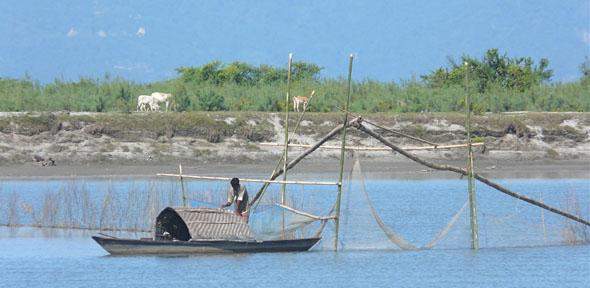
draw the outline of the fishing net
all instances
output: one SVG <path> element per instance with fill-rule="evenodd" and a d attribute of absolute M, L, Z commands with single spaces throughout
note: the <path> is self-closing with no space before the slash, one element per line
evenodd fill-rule
<path fill-rule="evenodd" d="M 20 227 L 25 226 L 44 228 L 78 229 L 108 231 L 112 233 L 123 231 L 149 232 L 153 230 L 154 221 L 159 212 L 166 207 L 186 207 L 218 208 L 226 202 L 229 185 L 226 181 L 194 181 L 162 178 L 153 180 L 134 179 L 110 181 L 99 180 L 43 181 L 0 181 L 0 226 Z M 281 202 L 281 184 L 271 184 L 262 200 L 250 214 L 250 224 L 258 240 L 310 237 L 317 236 L 327 220 L 320 220 L 294 213 L 279 206 Z M 304 185 L 289 185 L 286 192 L 287 198 L 287 207 L 315 215 L 324 216 L 330 214 L 335 199 L 336 189 L 323 187 L 318 189 Z M 261 183 L 242 183 L 247 186 L 251 199 L 261 187 Z M 232 205 L 228 210 L 234 210 Z"/>
<path fill-rule="evenodd" d="M 412 214 L 417 214 L 412 204 L 417 202 L 412 199 L 399 200 L 399 196 L 406 196 L 404 185 L 386 187 L 379 185 L 381 181 L 370 181 L 373 183 L 377 182 L 376 188 L 368 192 L 358 157 L 353 168 L 349 187 L 346 191 L 342 216 L 342 235 L 341 240 L 343 249 L 400 249 L 405 250 L 430 249 L 444 239 L 461 216 L 465 210 L 467 204 L 456 201 L 458 210 L 453 213 L 449 213 L 453 206 L 443 212 L 448 215 L 446 224 L 439 221 L 435 223 L 421 223 L 415 221 L 422 221 L 419 217 L 412 219 L 402 215 L 399 211 L 405 211 Z M 420 234 L 430 234 L 431 238 L 424 237 Z M 381 212 L 378 207 L 389 207 Z M 404 235 L 395 231 L 403 231 Z M 420 232 L 418 226 L 424 229 Z M 370 199 L 372 194 L 375 200 Z"/>
<path fill-rule="evenodd" d="M 309 237 L 316 234 L 313 231 L 318 228 L 317 219 L 312 218 L 294 213 L 280 206 L 281 204 L 281 184 L 269 184 L 263 198 L 252 207 L 249 207 L 249 224 L 257 239 L 262 240 L 288 239 L 305 237 Z M 215 181 L 188 181 L 185 184 L 185 191 L 192 207 L 201 207 L 218 208 L 227 201 L 227 195 L 229 188 L 229 184 L 225 182 Z M 313 207 L 318 207 L 311 190 L 306 190 L 305 185 L 289 185 L 285 194 L 287 198 L 287 207 L 299 209 L 308 209 L 304 211 L 320 212 Z M 246 186 L 250 199 L 257 193 L 262 186 L 262 183 L 247 183 L 245 182 L 241 184 Z M 234 209 L 233 206 L 226 209 Z"/>
<path fill-rule="evenodd" d="M 43 228 L 83 229 L 89 230 L 116 231 L 131 231 L 146 232 L 151 230 L 155 217 L 160 210 L 167 206 L 177 206 L 179 200 L 178 185 L 177 181 L 125 180 L 110 181 L 98 180 L 74 180 L 68 181 L 58 180 L 36 181 L 26 181 L 6 181 L 0 182 L 0 224 L 13 227 L 28 226 Z"/>
<path fill-rule="evenodd" d="M 365 181 L 360 162 L 357 158 L 351 176 L 350 185 L 345 194 L 343 203 L 341 244 L 344 249 L 453 249 L 470 247 L 470 222 L 467 201 L 467 179 L 434 180 L 422 181 L 378 180 Z M 477 182 L 477 217 L 479 229 L 479 246 L 483 248 L 556 245 L 587 244 L 590 239 L 589 227 L 509 196 Z M 587 179 L 520 180 L 501 180 L 502 184 L 529 197 L 537 199 L 547 204 L 587 219 L 590 205 L 590 186 Z"/>
<path fill-rule="evenodd" d="M 252 208 L 250 225 L 257 235 L 259 239 L 267 240 L 276 239 L 285 239 L 315 237 L 321 236 L 332 212 L 337 190 L 335 187 L 319 187 L 308 185 L 288 185 L 285 193 L 286 197 L 286 202 L 283 206 L 281 202 L 282 196 L 282 189 L 280 184 L 270 184 L 264 196 L 258 205 Z"/>
<path fill-rule="evenodd" d="M 569 245 L 590 243 L 590 227 L 508 196 L 483 185 L 478 185 L 478 216 L 480 247 L 540 246 L 551 245 Z M 587 179 L 569 179 L 557 181 L 547 180 L 535 180 L 534 182 L 516 179 L 501 181 L 502 184 L 522 193 L 528 197 L 536 199 L 561 210 L 587 219 L 590 214 L 590 186 Z"/>
<path fill-rule="evenodd" d="M 152 230 L 156 215 L 167 206 L 177 207 L 181 206 L 218 208 L 226 201 L 229 184 L 225 181 L 195 181 L 185 180 L 183 185 L 176 179 L 156 179 L 96 180 L 0 181 L 0 225 L 15 227 L 23 226 L 101 230 L 110 232 L 131 231 L 147 232 Z M 386 249 L 410 250 L 415 249 L 462 249 L 470 247 L 470 222 L 467 204 L 467 179 L 405 180 L 373 179 L 363 173 L 360 160 L 356 159 L 353 169 L 345 175 L 341 205 L 338 247 L 345 250 Z M 479 244 L 481 248 L 587 244 L 590 238 L 590 231 L 587 226 L 506 195 L 476 181 L 477 216 L 479 231 Z M 285 206 L 280 206 L 282 184 L 271 184 L 259 203 L 251 212 L 249 223 L 257 239 L 264 240 L 322 236 L 322 240 L 314 249 L 333 250 L 336 239 L 336 221 L 323 218 L 334 215 L 337 190 L 336 186 L 287 185 Z M 496 182 L 517 192 L 586 219 L 590 217 L 590 179 L 504 179 Z M 261 183 L 245 183 L 251 198 L 261 187 Z M 296 172 L 289 177 L 297 178 Z M 293 211 L 303 212 L 311 217 Z"/>

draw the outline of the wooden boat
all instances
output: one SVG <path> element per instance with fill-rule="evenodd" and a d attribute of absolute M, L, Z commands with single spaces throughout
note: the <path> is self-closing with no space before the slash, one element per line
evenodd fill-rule
<path fill-rule="evenodd" d="M 92 237 L 99 245 L 112 255 L 155 255 L 215 253 L 242 253 L 265 252 L 287 252 L 306 251 L 312 248 L 321 238 L 319 237 L 295 239 L 268 240 L 262 241 L 256 240 L 247 223 L 234 213 L 221 209 L 199 208 L 174 208 L 168 207 L 161 211 L 156 220 L 153 238 L 127 239 L 106 236 L 96 236 Z"/>
<path fill-rule="evenodd" d="M 261 241 L 215 240 L 193 240 L 189 241 L 141 239 L 127 239 L 93 236 L 92 238 L 109 253 L 113 255 L 158 255 L 189 254 L 214 253 L 243 253 L 266 252 L 292 252 L 307 251 L 318 242 L 321 238 L 312 238 L 281 240 Z"/>

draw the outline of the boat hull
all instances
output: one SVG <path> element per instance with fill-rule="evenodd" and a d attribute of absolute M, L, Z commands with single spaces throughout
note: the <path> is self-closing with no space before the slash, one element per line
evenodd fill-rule
<path fill-rule="evenodd" d="M 113 255 L 153 255 L 194 254 L 221 253 L 247 253 L 270 252 L 290 252 L 307 251 L 317 243 L 321 238 L 311 238 L 282 240 L 260 241 L 243 241 L 221 240 L 178 241 L 111 238 L 96 236 L 91 237 L 102 247 L 108 252 Z"/>

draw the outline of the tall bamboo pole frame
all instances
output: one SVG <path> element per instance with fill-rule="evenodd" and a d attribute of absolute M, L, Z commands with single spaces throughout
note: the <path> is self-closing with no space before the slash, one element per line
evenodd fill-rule
<path fill-rule="evenodd" d="M 340 161 L 340 167 L 338 185 L 338 190 L 336 202 L 335 207 L 336 218 L 335 219 L 335 239 L 334 246 L 336 251 L 338 250 L 340 215 L 340 211 L 342 191 L 342 186 L 344 167 L 345 148 L 346 142 L 346 133 L 347 129 L 345 127 L 342 132 L 342 139 Z M 347 99 L 345 107 L 343 125 L 346 126 L 348 122 L 348 116 L 349 104 L 351 99 L 352 81 L 352 74 L 353 56 L 351 53 L 349 56 L 348 74 L 347 91 Z"/>
<path fill-rule="evenodd" d="M 283 169 L 284 173 L 283 174 L 283 181 L 287 181 L 287 175 L 288 153 L 289 134 L 288 130 L 289 110 L 290 89 L 291 83 L 292 58 L 292 53 L 289 53 L 288 65 L 287 84 L 287 91 L 285 101 L 285 110 L 284 133 L 284 149 L 283 164 L 284 162 Z M 281 193 L 281 204 L 286 206 L 286 183 L 283 183 Z"/>
<path fill-rule="evenodd" d="M 471 249 L 476 250 L 479 248 L 477 213 L 476 196 L 474 176 L 473 158 L 473 154 L 471 134 L 471 99 L 469 85 L 469 66 L 468 62 L 464 62 L 465 72 L 465 89 L 466 123 L 468 151 L 467 163 L 468 197 L 470 216 L 470 231 Z"/>

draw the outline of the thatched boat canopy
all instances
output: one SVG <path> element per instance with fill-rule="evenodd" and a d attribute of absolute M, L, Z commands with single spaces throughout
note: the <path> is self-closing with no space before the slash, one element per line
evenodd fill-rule
<path fill-rule="evenodd" d="M 163 239 L 166 231 L 170 238 L 182 241 L 197 240 L 253 240 L 254 236 L 247 223 L 242 220 L 239 216 L 229 211 L 221 209 L 201 208 L 177 208 L 167 207 L 160 212 L 156 219 L 155 227 L 156 239 Z"/>

